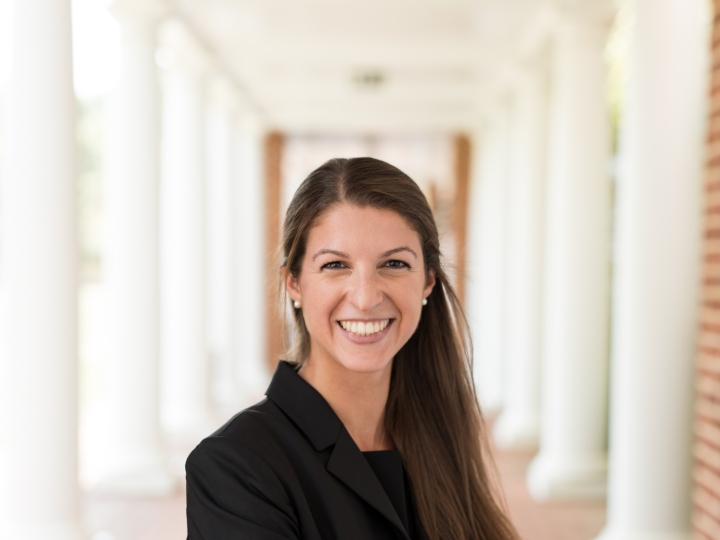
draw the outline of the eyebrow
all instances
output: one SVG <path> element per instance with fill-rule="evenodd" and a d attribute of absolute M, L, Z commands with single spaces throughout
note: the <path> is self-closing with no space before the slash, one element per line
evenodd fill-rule
<path fill-rule="evenodd" d="M 313 262 L 318 256 L 325 254 L 333 254 L 339 257 L 344 258 L 349 258 L 349 255 L 345 253 L 338 251 L 330 249 L 322 249 L 315 253 L 315 254 L 312 258 Z"/>
<path fill-rule="evenodd" d="M 404 251 L 410 252 L 417 259 L 417 255 L 414 250 L 406 246 L 400 246 L 402 247 L 395 248 L 388 251 L 382 254 L 381 258 L 384 258 L 396 253 Z"/>
<path fill-rule="evenodd" d="M 342 258 L 347 259 L 351 257 L 346 253 L 330 249 L 321 249 L 313 255 L 312 260 L 314 261 L 318 256 L 326 254 L 332 254 Z M 417 258 L 417 255 L 414 250 L 406 246 L 401 246 L 387 251 L 381 255 L 381 258 L 384 258 L 399 252 L 405 251 L 409 252 Z"/>

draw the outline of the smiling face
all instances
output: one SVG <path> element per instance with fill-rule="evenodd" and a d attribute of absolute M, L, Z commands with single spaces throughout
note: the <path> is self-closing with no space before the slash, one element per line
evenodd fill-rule
<path fill-rule="evenodd" d="M 285 275 L 285 283 L 290 299 L 300 302 L 305 324 L 310 335 L 310 355 L 307 364 L 324 364 L 326 368 L 371 373 L 389 369 L 394 356 L 413 334 L 420 319 L 423 299 L 430 294 L 435 282 L 433 273 L 426 274 L 419 236 L 400 215 L 392 211 L 368 207 L 363 208 L 346 204 L 338 204 L 326 213 L 315 227 L 310 230 L 299 276 Z"/>

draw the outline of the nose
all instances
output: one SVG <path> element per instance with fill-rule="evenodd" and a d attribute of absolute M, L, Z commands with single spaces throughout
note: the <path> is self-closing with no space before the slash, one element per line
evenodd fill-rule
<path fill-rule="evenodd" d="M 378 277 L 374 269 L 356 269 L 350 281 L 350 290 L 348 295 L 350 300 L 354 307 L 360 311 L 369 312 L 382 302 L 383 294 L 381 290 L 377 279 Z"/>

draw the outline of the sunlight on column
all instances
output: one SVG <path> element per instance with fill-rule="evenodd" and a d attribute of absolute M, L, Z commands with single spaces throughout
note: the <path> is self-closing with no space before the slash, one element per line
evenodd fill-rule
<path fill-rule="evenodd" d="M 118 24 L 106 8 L 113 2 L 110 0 L 73 0 L 72 5 L 74 80 L 75 92 L 79 100 L 87 100 L 108 94 L 117 84 L 119 80 L 120 58 L 120 29 Z"/>

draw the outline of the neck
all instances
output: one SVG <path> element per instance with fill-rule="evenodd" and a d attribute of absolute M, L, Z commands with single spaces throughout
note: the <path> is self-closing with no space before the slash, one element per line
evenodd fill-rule
<path fill-rule="evenodd" d="M 298 374 L 320 393 L 343 423 L 348 432 L 361 451 L 387 450 L 395 447 L 385 431 L 384 420 L 385 408 L 388 396 L 392 362 L 381 371 L 372 373 L 361 373 L 349 370 L 334 361 L 326 362 L 313 361 L 312 356 L 303 366 Z"/>

